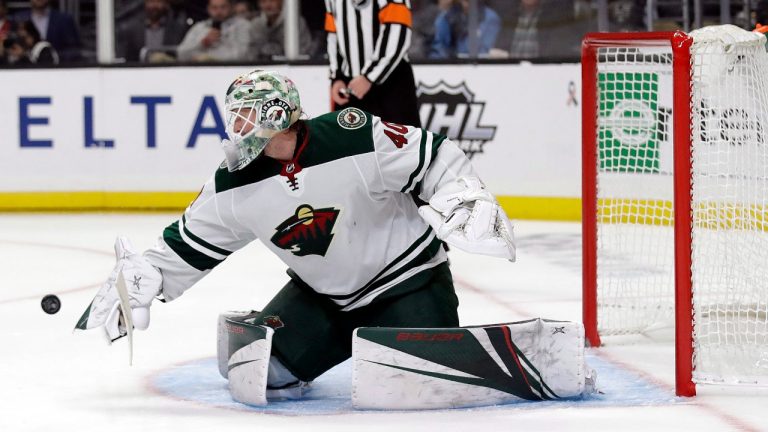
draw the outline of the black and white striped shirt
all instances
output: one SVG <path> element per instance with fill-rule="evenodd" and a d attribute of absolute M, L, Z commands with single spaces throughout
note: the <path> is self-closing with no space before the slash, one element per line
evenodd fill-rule
<path fill-rule="evenodd" d="M 325 28 L 328 33 L 328 53 L 330 64 L 330 75 L 331 79 L 363 75 L 374 84 L 380 84 L 385 81 L 400 62 L 407 59 L 407 52 L 410 46 L 412 20 L 410 0 L 325 0 L 326 12 Z"/>

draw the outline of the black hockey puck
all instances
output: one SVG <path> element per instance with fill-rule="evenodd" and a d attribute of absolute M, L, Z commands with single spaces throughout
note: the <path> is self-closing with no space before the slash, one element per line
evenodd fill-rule
<path fill-rule="evenodd" d="M 48 314 L 56 314 L 60 310 L 61 306 L 61 302 L 59 298 L 55 295 L 46 295 L 41 302 L 41 306 L 44 312 Z"/>

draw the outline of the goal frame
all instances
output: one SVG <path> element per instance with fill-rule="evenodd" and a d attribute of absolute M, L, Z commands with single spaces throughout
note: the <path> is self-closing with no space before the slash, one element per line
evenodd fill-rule
<path fill-rule="evenodd" d="M 597 347 L 602 344 L 598 330 L 597 303 L 597 180 L 598 160 L 597 143 L 598 92 L 597 49 L 607 47 L 672 47 L 673 96 L 673 193 L 675 276 L 675 367 L 676 395 L 681 396 L 695 396 L 696 390 L 693 380 L 693 306 L 691 261 L 692 222 L 691 189 L 692 97 L 691 77 L 692 70 L 690 49 L 693 42 L 692 38 L 683 31 L 667 32 L 587 33 L 582 42 L 582 237 L 583 261 L 583 318 L 586 339 L 590 346 Z"/>

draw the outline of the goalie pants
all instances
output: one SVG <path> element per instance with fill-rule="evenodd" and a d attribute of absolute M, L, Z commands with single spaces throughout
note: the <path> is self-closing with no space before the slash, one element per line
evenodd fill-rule
<path fill-rule="evenodd" d="M 269 325 L 275 329 L 272 347 L 272 355 L 276 356 L 291 373 L 302 381 L 310 382 L 323 373 L 351 356 L 353 330 L 358 327 L 459 327 L 457 310 L 458 300 L 453 285 L 452 278 L 447 262 L 436 267 L 416 274 L 410 280 L 419 285 L 405 293 L 388 297 L 386 292 L 369 305 L 350 311 L 340 311 L 338 306 L 327 298 L 315 292 L 301 282 L 291 279 L 256 317 L 255 323 Z"/>

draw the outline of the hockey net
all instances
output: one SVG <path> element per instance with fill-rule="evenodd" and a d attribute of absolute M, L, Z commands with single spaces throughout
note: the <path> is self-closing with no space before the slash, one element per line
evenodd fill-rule
<path fill-rule="evenodd" d="M 594 34 L 586 37 L 583 51 L 584 137 L 584 321 L 590 343 L 600 345 L 600 336 L 640 333 L 675 322 L 678 395 L 695 395 L 694 382 L 768 384 L 768 145 L 768 60 L 764 36 L 729 26 L 713 26 L 686 34 L 680 33 Z"/>

